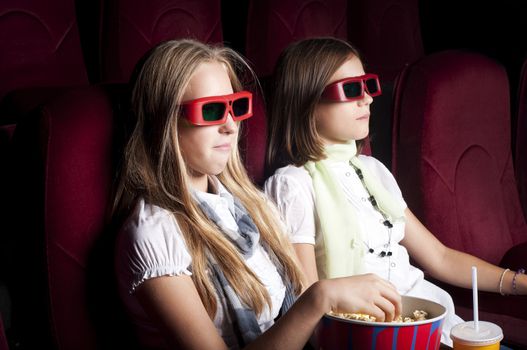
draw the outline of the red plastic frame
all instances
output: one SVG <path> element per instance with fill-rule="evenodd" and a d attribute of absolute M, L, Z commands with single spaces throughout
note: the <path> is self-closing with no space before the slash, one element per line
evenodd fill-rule
<path fill-rule="evenodd" d="M 372 97 L 378 96 L 382 93 L 379 79 L 377 74 L 370 73 L 361 76 L 351 77 L 345 78 L 334 82 L 328 85 L 324 90 L 322 95 L 322 99 L 325 100 L 345 102 L 354 101 L 364 98 L 365 90 Z M 354 97 L 346 97 L 344 90 L 344 84 L 349 83 L 355 83 L 360 81 L 361 85 L 361 95 Z M 366 85 L 366 81 L 372 79 L 375 81 L 377 86 L 377 92 L 371 93 Z"/>
<path fill-rule="evenodd" d="M 247 91 L 241 91 L 232 94 L 219 96 L 211 96 L 200 98 L 182 103 L 181 105 L 182 109 L 182 114 L 191 124 L 199 126 L 216 125 L 222 124 L 226 122 L 228 114 L 230 113 L 234 121 L 240 121 L 248 118 L 252 116 L 252 93 Z M 213 121 L 208 121 L 203 119 L 202 109 L 204 105 L 209 103 L 222 103 L 226 106 L 224 114 L 221 119 Z M 247 113 L 236 117 L 232 108 L 234 102 L 243 98 L 248 98 L 248 108 Z"/>

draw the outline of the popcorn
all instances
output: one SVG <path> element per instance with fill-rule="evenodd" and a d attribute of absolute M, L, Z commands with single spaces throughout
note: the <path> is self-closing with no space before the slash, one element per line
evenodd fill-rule
<path fill-rule="evenodd" d="M 338 313 L 330 311 L 329 314 L 330 315 L 346 319 L 358 320 L 370 322 L 376 322 L 376 317 L 367 314 L 357 313 Z M 421 310 L 415 310 L 412 314 L 413 317 L 407 316 L 404 317 L 400 315 L 395 319 L 391 322 L 402 322 L 407 323 L 419 321 L 426 320 L 428 316 L 428 312 Z"/>
<path fill-rule="evenodd" d="M 330 310 L 329 314 L 337 317 L 349 319 L 365 321 L 375 322 L 376 318 L 367 314 L 355 313 L 335 313 L 331 311 Z"/>

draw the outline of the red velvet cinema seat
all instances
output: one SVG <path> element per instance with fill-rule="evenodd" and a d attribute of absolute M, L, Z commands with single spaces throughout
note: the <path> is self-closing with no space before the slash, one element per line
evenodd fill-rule
<path fill-rule="evenodd" d="M 524 217 L 527 218 L 527 59 L 522 66 L 518 96 L 518 108 L 515 153 L 515 164 L 516 176 Z"/>
<path fill-rule="evenodd" d="M 393 81 L 405 65 L 411 63 L 424 56 L 424 51 L 420 28 L 419 5 L 418 0 L 354 0 L 348 8 L 348 35 L 350 42 L 358 47 L 367 63 L 368 69 L 378 74 L 383 81 Z"/>
<path fill-rule="evenodd" d="M 392 126 L 394 81 L 396 77 L 405 66 L 424 56 L 424 50 L 420 27 L 419 0 L 353 0 L 348 9 L 348 40 L 359 49 L 366 65 L 366 71 L 378 74 L 380 78 L 383 95 L 376 97 L 371 107 L 370 138 L 373 155 L 384 163 L 387 167 L 391 169 L 392 138 L 391 134 Z"/>
<path fill-rule="evenodd" d="M 347 40 L 347 0 L 324 0 L 306 1 L 296 0 L 292 1 L 270 0 L 251 0 L 249 6 L 246 47 L 246 56 L 254 65 L 257 74 L 261 77 L 269 76 L 272 72 L 275 64 L 281 51 L 292 42 L 305 38 L 317 36 L 332 36 Z"/>
<path fill-rule="evenodd" d="M 288 1 L 272 0 L 251 0 L 249 4 L 245 47 L 247 56 L 262 83 L 265 97 L 269 88 L 269 79 L 280 53 L 291 43 L 306 38 L 320 36 L 330 36 L 347 39 L 347 0 Z M 267 133 L 265 103 L 261 96 L 254 96 L 254 115 L 245 124 L 240 146 L 249 174 L 257 184 L 262 184 L 266 177 L 265 162 L 265 153 Z"/>
<path fill-rule="evenodd" d="M 26 113 L 55 94 L 54 90 L 46 88 L 84 85 L 88 83 L 88 79 L 83 58 L 75 11 L 75 2 L 71 0 L 36 1 L 3 0 L 0 4 L 0 85 L 0 123 L 6 124 L 15 122 L 18 117 Z"/>
<path fill-rule="evenodd" d="M 514 269 L 525 267 L 527 250 L 527 227 L 521 210 L 513 171 L 510 140 L 510 119 L 508 78 L 504 69 L 494 61 L 479 54 L 459 51 L 447 51 L 428 56 L 406 68 L 396 88 L 393 161 L 396 177 L 409 206 L 417 216 L 447 246 L 470 253 L 495 264 Z M 506 341 L 527 346 L 527 296 L 514 296 L 504 297 L 498 294 L 481 292 L 479 301 L 480 319 L 495 322 L 503 328 Z M 445 286 L 453 296 L 457 311 L 464 319 L 472 319 L 470 290 Z"/>
<path fill-rule="evenodd" d="M 69 91 L 46 104 L 41 109 L 18 124 L 13 141 L 16 196 L 14 202 L 17 209 L 13 215 L 18 238 L 15 289 L 13 298 L 13 323 L 24 348 L 86 349 L 105 348 L 128 348 L 126 342 L 133 334 L 113 345 L 105 336 L 117 335 L 125 326 L 116 303 L 117 294 L 114 288 L 112 234 L 107 225 L 107 213 L 110 201 L 112 180 L 114 175 L 114 142 L 116 111 L 119 105 L 112 100 L 120 92 L 100 87 L 87 87 Z"/>
<path fill-rule="evenodd" d="M 221 43 L 223 39 L 222 34 L 220 0 L 204 0 L 196 1 L 174 0 L 155 0 L 151 1 L 133 0 L 107 0 L 105 3 L 101 33 L 101 51 L 102 82 L 127 82 L 137 61 L 151 48 L 162 41 L 180 38 L 192 38 L 203 42 L 216 43 Z"/>

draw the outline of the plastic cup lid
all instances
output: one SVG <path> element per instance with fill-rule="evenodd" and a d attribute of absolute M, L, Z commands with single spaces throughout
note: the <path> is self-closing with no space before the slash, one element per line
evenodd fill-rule
<path fill-rule="evenodd" d="M 479 332 L 476 332 L 473 321 L 469 321 L 457 325 L 451 329 L 450 337 L 457 343 L 467 345 L 478 345 L 480 346 L 493 344 L 503 340 L 503 333 L 501 328 L 497 325 L 493 323 L 484 321 L 479 321 Z"/>

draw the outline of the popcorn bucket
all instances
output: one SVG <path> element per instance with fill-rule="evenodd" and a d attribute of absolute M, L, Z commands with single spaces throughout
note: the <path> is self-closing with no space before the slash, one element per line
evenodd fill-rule
<path fill-rule="evenodd" d="M 446 315 L 446 309 L 441 305 L 431 301 L 414 297 L 402 296 L 403 316 L 411 316 L 414 310 L 422 310 L 428 312 L 428 318 L 425 320 L 405 323 L 401 322 L 376 322 L 347 319 L 327 314 L 320 321 L 315 331 L 315 348 L 321 350 L 345 349 L 360 350 L 409 350 L 420 349 L 435 350 L 439 349 L 443 322 Z"/>

